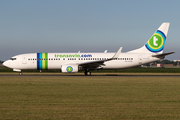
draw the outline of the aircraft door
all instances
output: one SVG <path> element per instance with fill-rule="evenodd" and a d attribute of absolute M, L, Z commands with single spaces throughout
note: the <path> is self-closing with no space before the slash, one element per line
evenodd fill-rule
<path fill-rule="evenodd" d="M 24 64 L 28 63 L 27 62 L 26 56 L 22 56 L 22 63 Z"/>
<path fill-rule="evenodd" d="M 139 54 L 138 59 L 139 64 L 142 64 L 142 55 L 140 55 Z"/>

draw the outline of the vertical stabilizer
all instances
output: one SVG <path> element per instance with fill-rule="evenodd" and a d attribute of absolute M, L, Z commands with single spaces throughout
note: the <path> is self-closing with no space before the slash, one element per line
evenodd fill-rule
<path fill-rule="evenodd" d="M 162 23 L 162 24 L 151 37 L 144 46 L 138 49 L 131 51 L 127 52 L 130 53 L 152 53 L 161 54 L 163 51 L 167 35 L 170 23 Z"/>

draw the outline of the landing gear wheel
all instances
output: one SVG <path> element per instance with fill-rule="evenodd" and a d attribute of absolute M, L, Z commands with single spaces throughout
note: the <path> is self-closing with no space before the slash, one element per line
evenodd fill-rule
<path fill-rule="evenodd" d="M 83 73 L 87 76 L 90 76 L 91 74 L 91 72 L 90 71 L 86 71 Z"/>
<path fill-rule="evenodd" d="M 87 71 L 87 75 L 90 76 L 91 74 L 91 72 L 89 71 Z"/>
<path fill-rule="evenodd" d="M 19 74 L 21 77 L 22 73 L 22 72 L 20 72 Z"/>

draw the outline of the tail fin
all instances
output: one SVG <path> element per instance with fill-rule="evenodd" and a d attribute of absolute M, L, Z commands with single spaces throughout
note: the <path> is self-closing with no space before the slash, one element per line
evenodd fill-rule
<path fill-rule="evenodd" d="M 159 54 L 163 53 L 163 51 L 167 35 L 170 23 L 162 23 L 162 24 L 157 30 L 151 37 L 144 46 L 138 49 L 131 51 L 127 52 L 130 53 L 154 53 Z"/>

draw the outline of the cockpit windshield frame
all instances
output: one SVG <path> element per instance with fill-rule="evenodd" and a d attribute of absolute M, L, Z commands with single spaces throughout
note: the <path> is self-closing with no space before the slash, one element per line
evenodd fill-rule
<path fill-rule="evenodd" d="M 15 60 L 18 58 L 10 58 L 10 60 L 14 61 Z"/>

